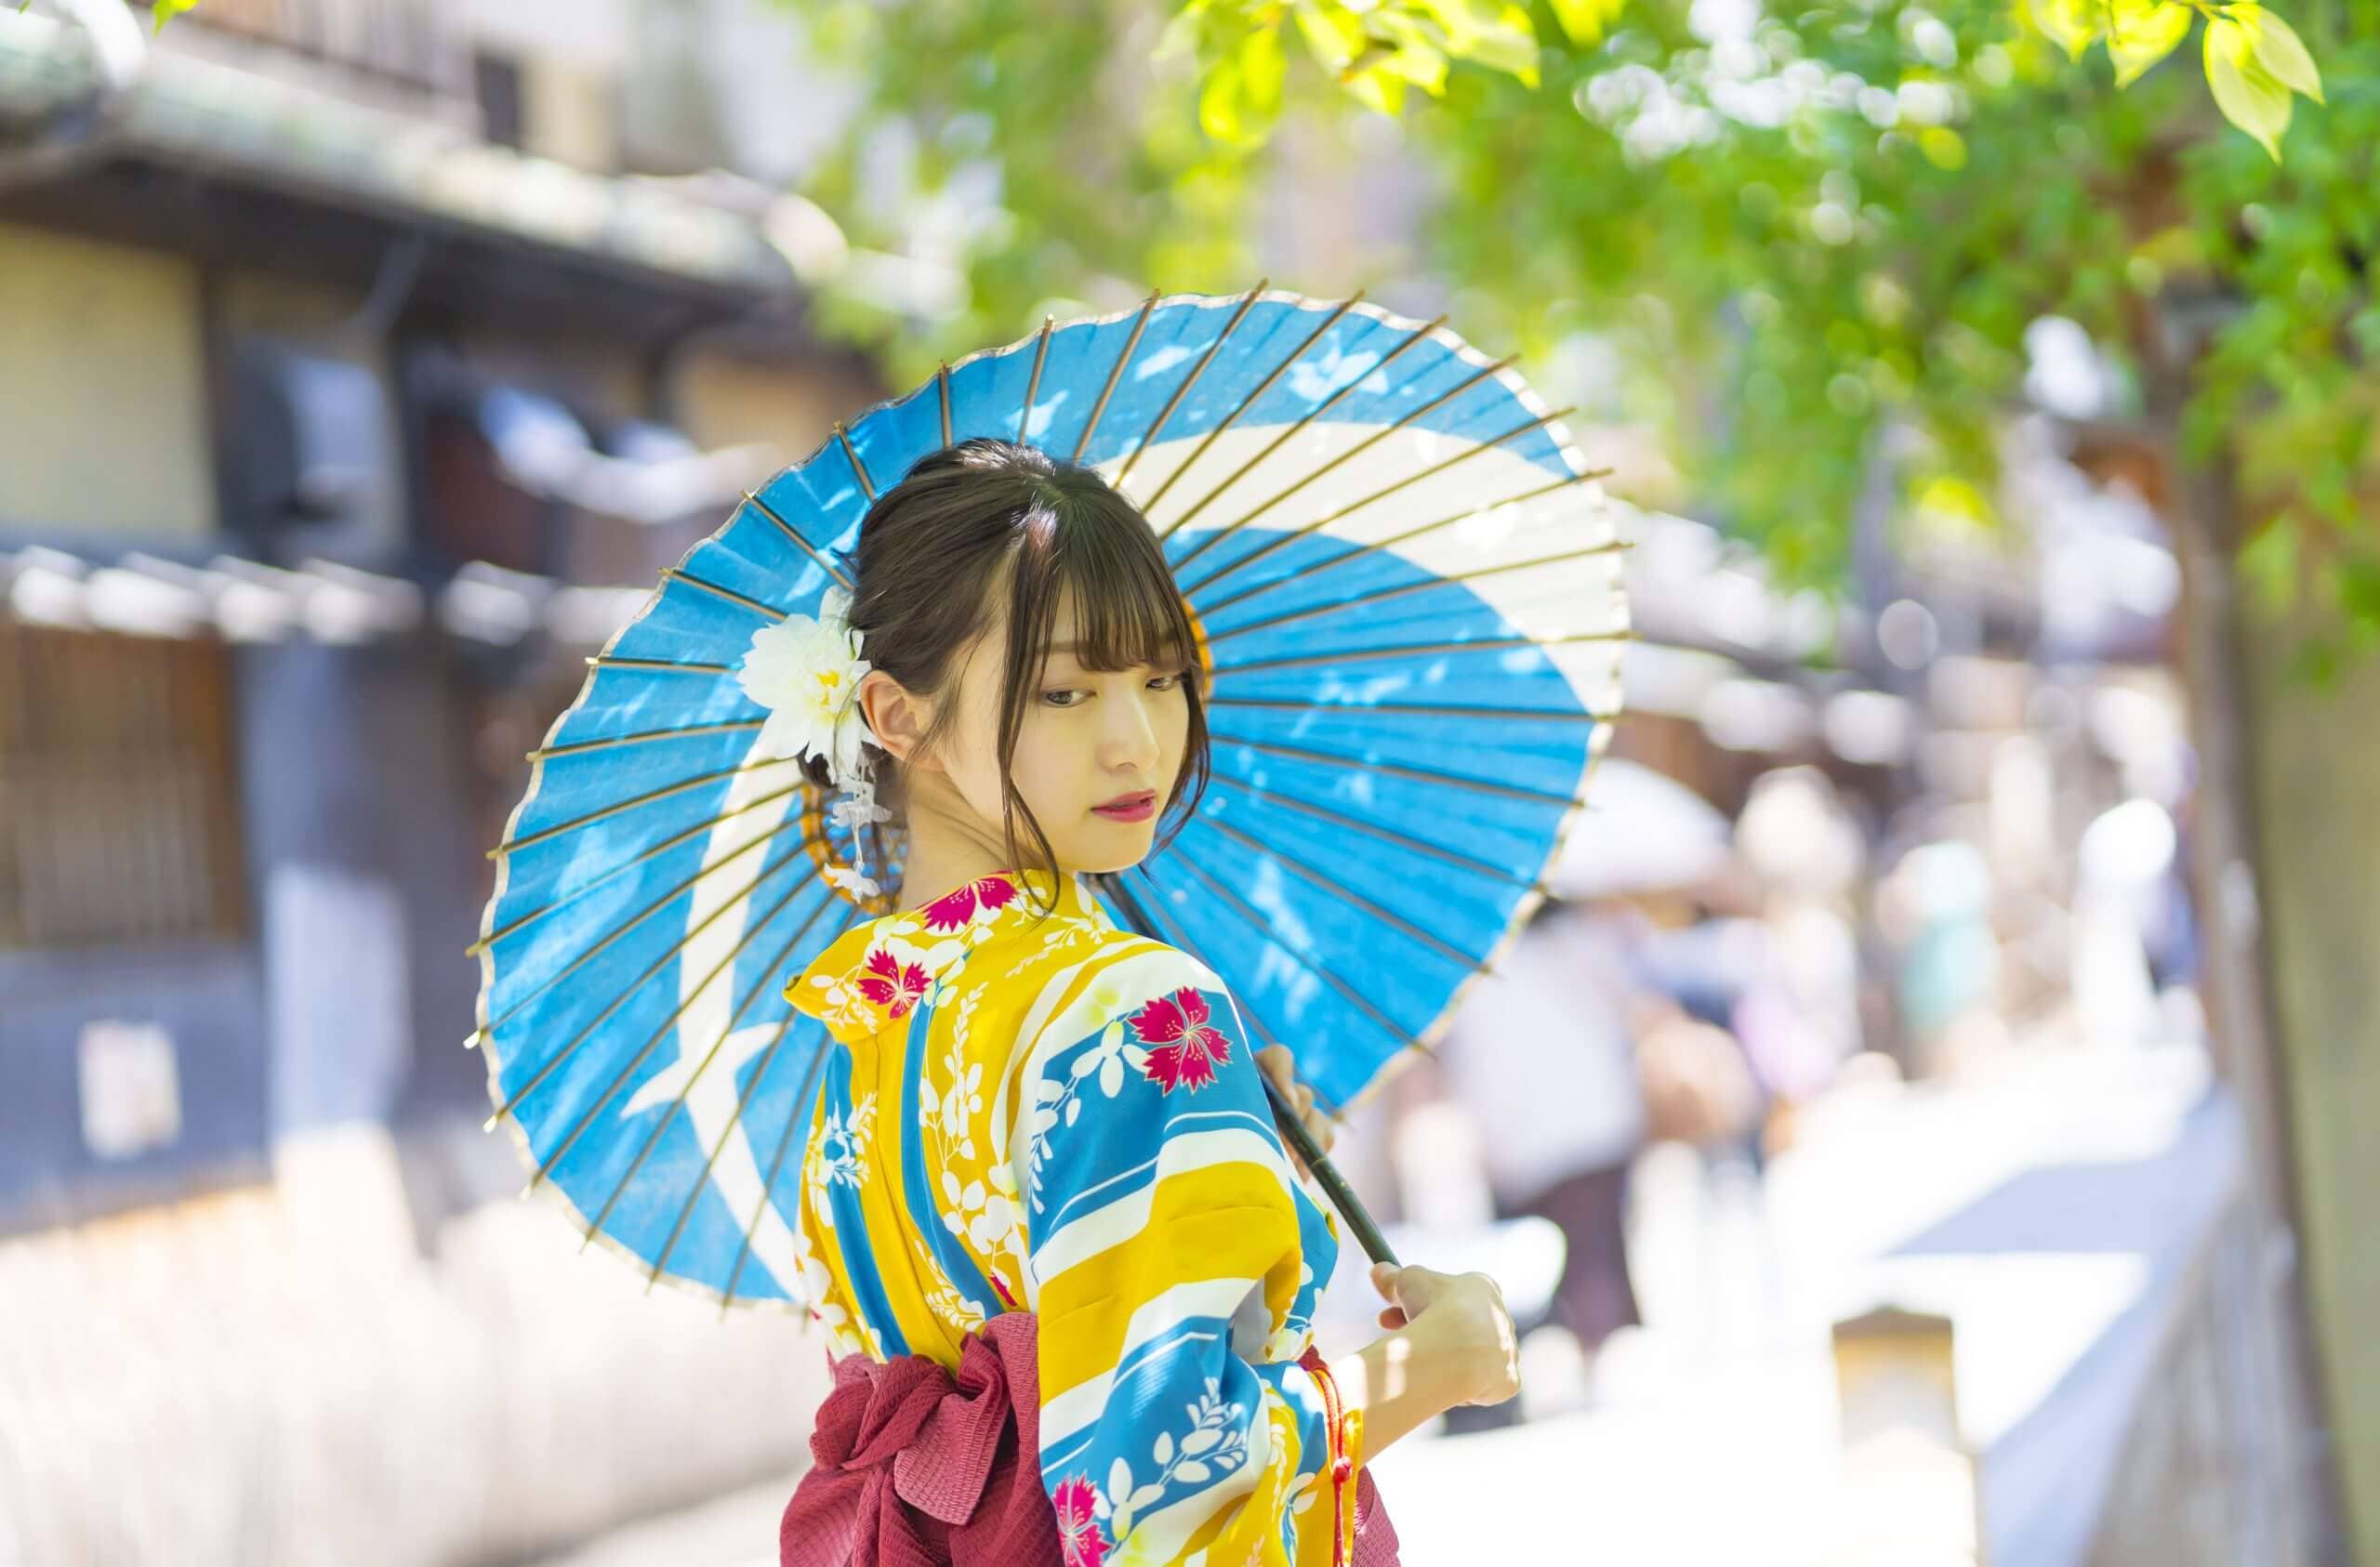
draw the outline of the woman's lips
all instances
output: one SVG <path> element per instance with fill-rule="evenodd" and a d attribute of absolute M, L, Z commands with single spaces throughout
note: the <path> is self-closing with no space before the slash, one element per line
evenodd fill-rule
<path fill-rule="evenodd" d="M 1096 813 L 1114 821 L 1128 823 L 1135 823 L 1148 820 L 1155 812 L 1156 805 L 1154 794 L 1148 794 L 1132 797 L 1128 800 L 1094 808 Z"/>

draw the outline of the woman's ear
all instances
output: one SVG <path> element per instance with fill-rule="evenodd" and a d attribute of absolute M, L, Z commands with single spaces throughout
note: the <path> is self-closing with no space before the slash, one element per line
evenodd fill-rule
<path fill-rule="evenodd" d="M 909 691 L 885 672 L 872 669 L 862 677 L 854 696 L 875 744 L 906 768 L 932 768 L 932 758 L 919 749 L 932 720 L 932 703 Z"/>

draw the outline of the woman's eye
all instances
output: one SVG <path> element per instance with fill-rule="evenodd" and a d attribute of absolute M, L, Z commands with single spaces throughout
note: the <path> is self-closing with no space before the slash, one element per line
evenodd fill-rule
<path fill-rule="evenodd" d="M 1071 689 L 1054 689 L 1044 691 L 1041 695 L 1044 702 L 1055 707 L 1066 708 L 1081 704 L 1067 699 L 1087 694 L 1079 691 Z"/>
<path fill-rule="evenodd" d="M 1161 691 L 1170 691 L 1179 688 L 1186 678 L 1184 674 L 1177 672 L 1173 674 L 1155 678 L 1149 682 L 1153 688 Z"/>

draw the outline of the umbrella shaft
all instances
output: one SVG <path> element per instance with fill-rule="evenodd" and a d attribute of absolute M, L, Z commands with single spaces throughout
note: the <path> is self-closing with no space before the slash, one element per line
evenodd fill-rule
<path fill-rule="evenodd" d="M 1371 1261 L 1398 1266 L 1397 1258 L 1355 1192 L 1320 1148 L 1300 1118 L 1295 1108 L 1270 1076 L 1263 1076 L 1264 1086 L 1274 1109 L 1276 1123 L 1286 1140 L 1308 1167 Z"/>

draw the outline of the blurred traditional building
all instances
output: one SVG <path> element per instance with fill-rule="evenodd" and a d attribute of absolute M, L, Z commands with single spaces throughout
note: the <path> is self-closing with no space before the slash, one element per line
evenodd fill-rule
<path fill-rule="evenodd" d="M 162 30 L 124 0 L 0 7 L 0 1231 L 38 1226 L 252 1172 L 279 1134 L 342 1119 L 390 1120 L 483 1105 L 482 1065 L 458 1047 L 472 1025 L 476 971 L 463 955 L 525 754 L 578 685 L 581 661 L 741 494 L 877 391 L 865 366 L 812 340 L 795 258 L 777 244 L 808 212 L 780 191 L 824 127 L 832 86 L 804 78 L 785 24 L 760 4 L 664 5 L 582 0 L 213 0 Z"/>

